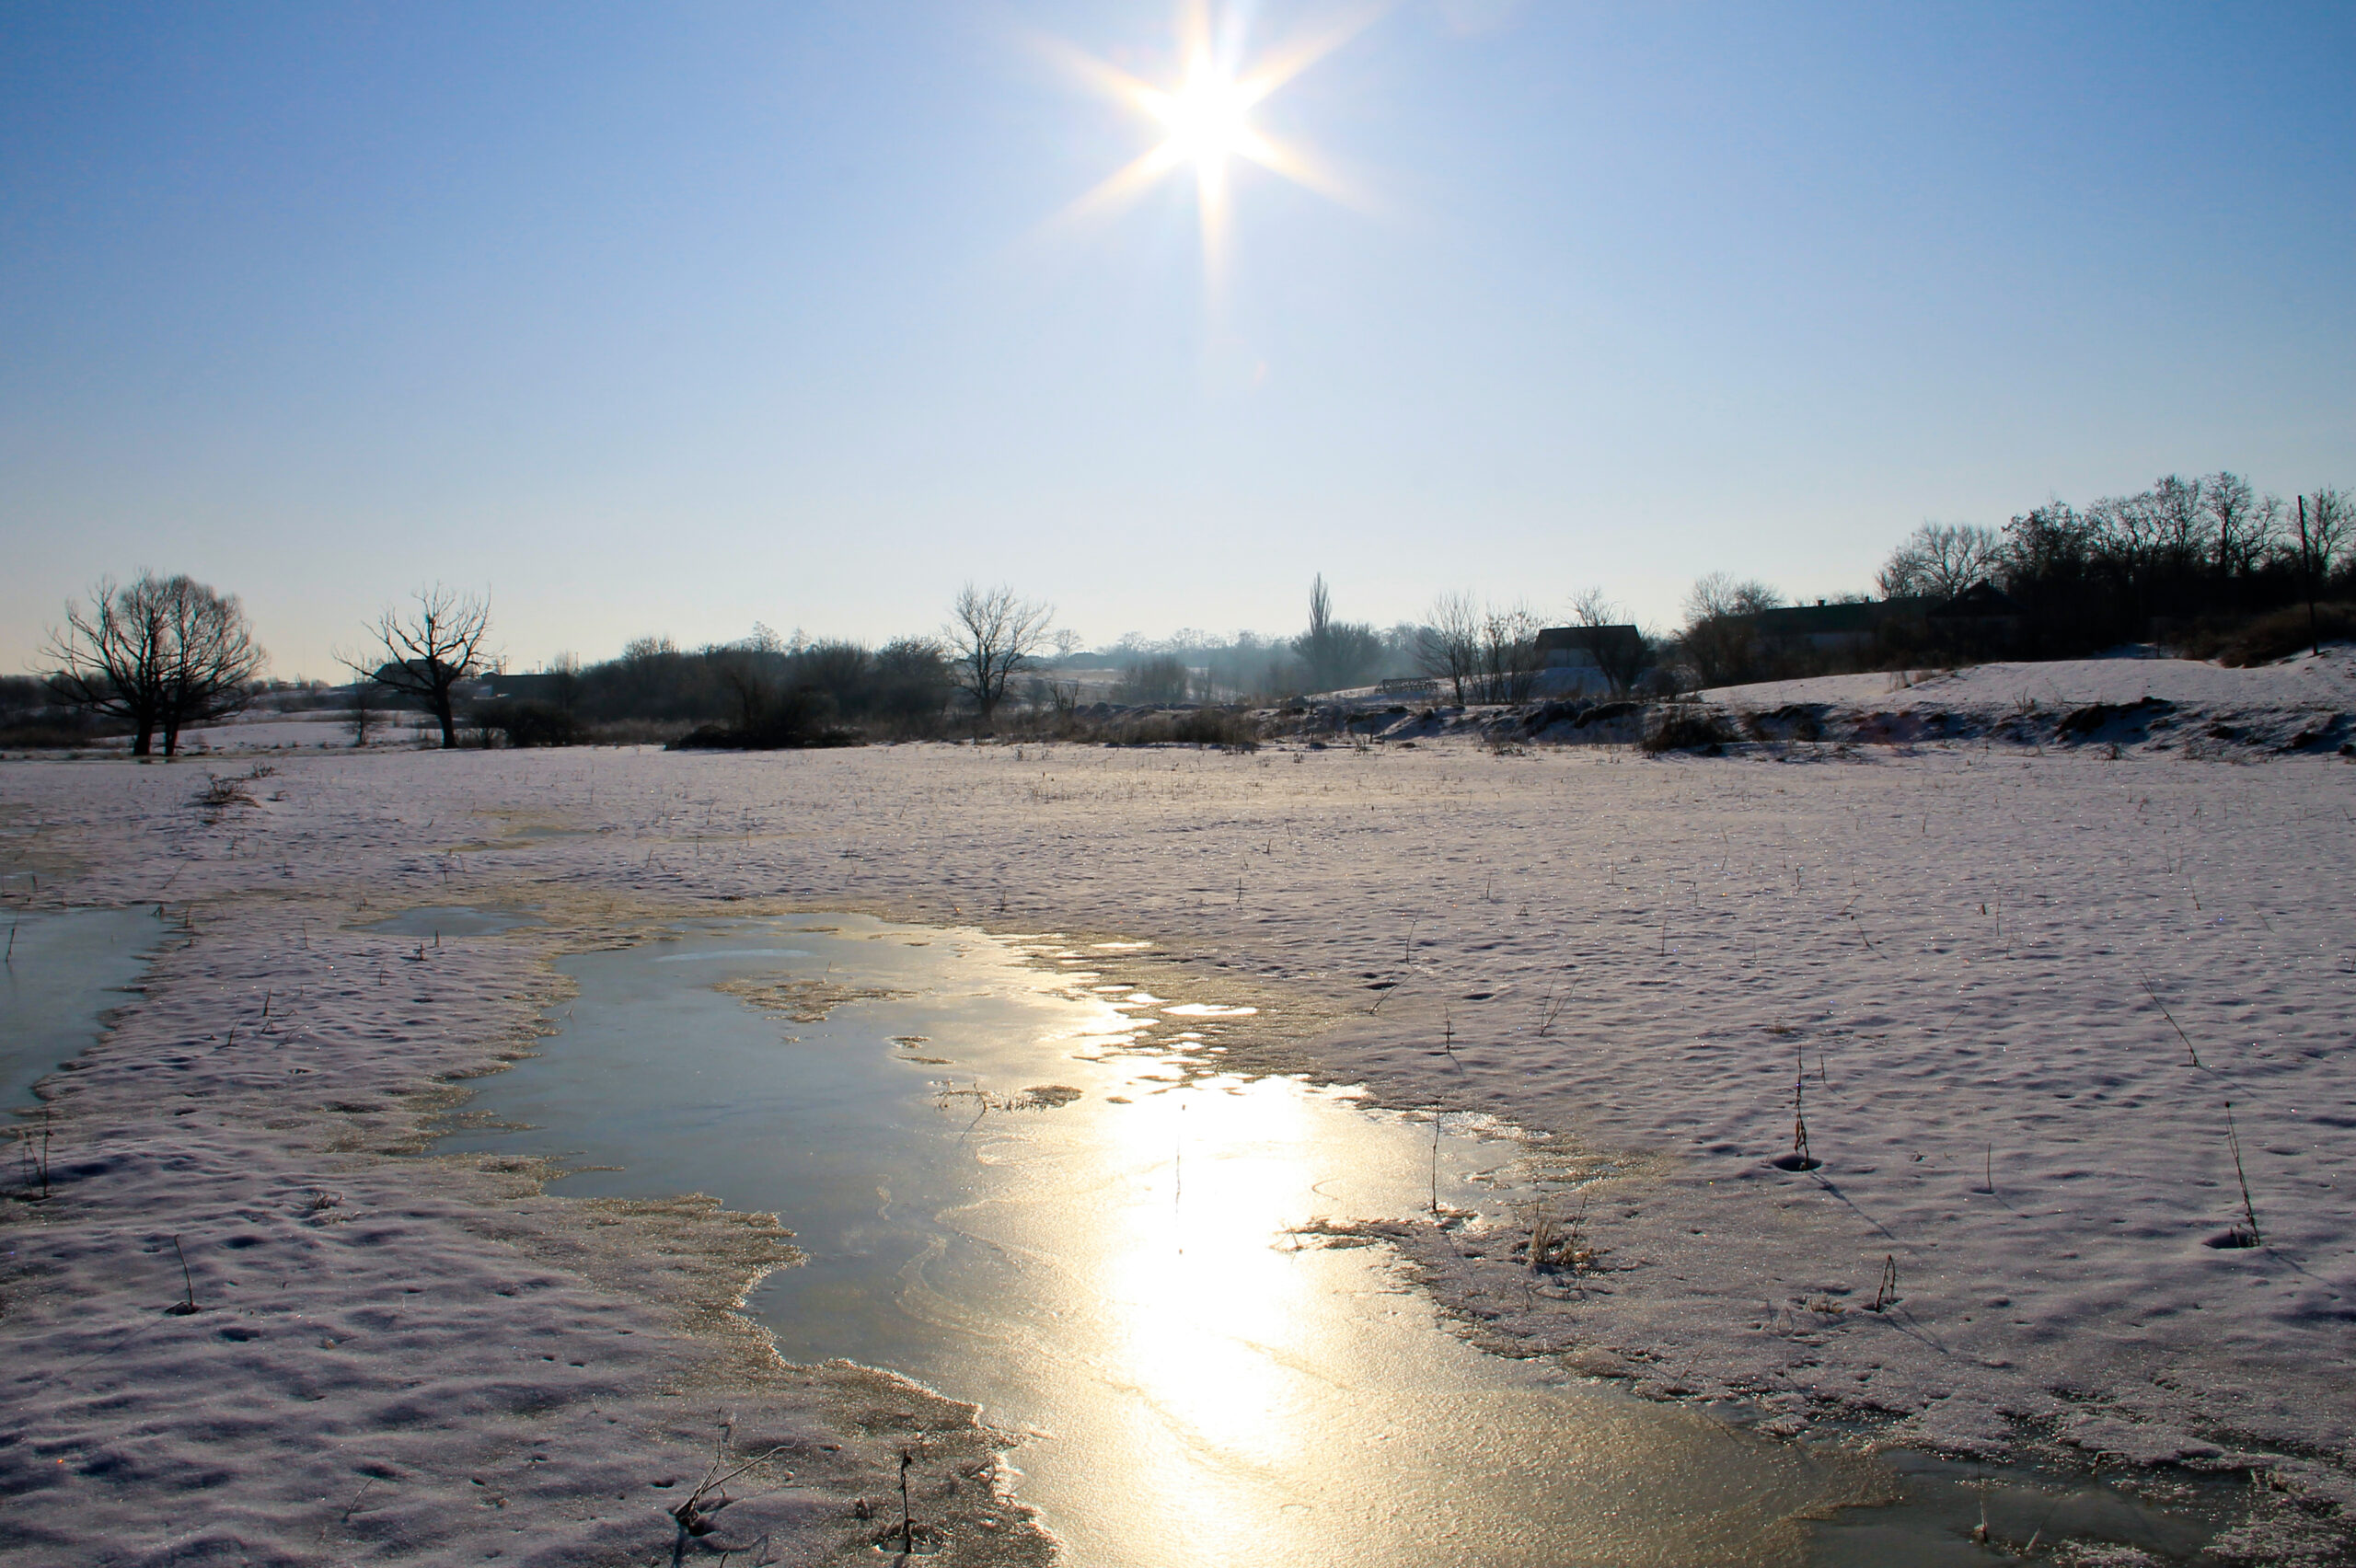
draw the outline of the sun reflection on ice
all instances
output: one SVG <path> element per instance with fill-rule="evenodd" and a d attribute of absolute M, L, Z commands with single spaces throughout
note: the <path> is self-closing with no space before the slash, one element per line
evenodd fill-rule
<path fill-rule="evenodd" d="M 1276 1081 L 1217 1080 L 1144 1099 L 1129 1113 L 1137 1150 L 1163 1147 L 1168 1153 L 1135 1173 L 1102 1264 L 1103 1293 L 1117 1321 L 1117 1352 L 1143 1401 L 1136 1437 L 1141 1443 L 1179 1445 L 1195 1460 L 1257 1469 L 1287 1461 L 1298 1448 L 1303 1410 L 1293 1389 L 1308 1326 L 1311 1282 L 1280 1242 L 1310 1216 L 1304 1204 L 1317 1177 L 1306 1157 L 1304 1108 Z M 1189 1498 L 1203 1528 L 1217 1518 L 1216 1496 Z"/>

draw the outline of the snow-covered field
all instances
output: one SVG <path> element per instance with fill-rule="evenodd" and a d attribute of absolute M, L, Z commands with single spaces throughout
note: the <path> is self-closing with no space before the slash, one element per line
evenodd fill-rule
<path fill-rule="evenodd" d="M 290 713 L 263 709 L 185 731 L 179 739 L 183 750 L 191 755 L 227 751 L 294 749 L 306 750 L 350 749 L 352 740 L 350 714 L 327 709 Z M 369 749 L 409 748 L 439 743 L 430 717 L 406 710 L 379 713 L 368 742 Z M 95 748 L 128 751 L 129 738 L 117 736 L 95 743 Z"/>
<path fill-rule="evenodd" d="M 1365 1085 L 1380 1100 L 1500 1116 L 1590 1183 L 1584 1227 L 1600 1269 L 1535 1292 L 1493 1231 L 1404 1228 L 1398 1242 L 1484 1344 L 1553 1354 L 1657 1396 L 1724 1399 L 1778 1434 L 1863 1424 L 1884 1439 L 1988 1455 L 2027 1448 L 2265 1472 L 2325 1532 L 2356 1511 L 2356 769 L 2335 755 L 1946 744 L 1803 746 L 1647 760 L 1622 747 L 1421 745 L 1217 750 L 931 745 L 749 756 L 615 752 L 281 755 L 249 806 L 195 807 L 209 765 L 0 764 L 10 898 L 152 904 L 193 926 L 111 1039 L 53 1086 L 62 1196 L 11 1207 L 0 1472 L 16 1561 L 48 1562 L 75 1540 L 169 1545 L 207 1530 L 266 1561 L 635 1550 L 697 1475 L 720 1409 L 814 1487 L 748 1518 L 811 1557 L 848 1536 L 849 1498 L 885 1490 L 895 1425 L 845 1415 L 884 1405 L 932 1432 L 931 1486 L 988 1457 L 954 1408 L 848 1369 L 778 1370 L 724 1309 L 780 1239 L 690 1205 L 608 1213 L 535 1194 L 530 1174 L 387 1160 L 447 1099 L 441 1081 L 524 1048 L 555 986 L 548 955 L 682 912 L 794 907 L 1154 942 L 1130 963 L 1157 995 L 1262 1007 L 1230 1058 Z M 2040 669 L 2048 707 L 2161 698 L 2181 710 L 2226 711 L 2207 666 L 2109 660 Z M 446 903 L 531 905 L 548 925 L 434 948 L 352 928 L 404 905 Z M 2018 665 L 1870 693 L 1871 704 L 2018 705 Z M 2244 708 L 2347 713 L 2346 669 L 2327 666 L 2314 697 Z M 2265 1245 L 2212 1246 L 2246 1221 L 2226 1102 Z M 1730 709 L 1851 698 L 1809 689 L 1715 694 Z M 203 1313 L 159 1316 L 181 1288 L 170 1236 L 187 1250 Z M 1788 1171 L 1797 1079 L 1819 1170 Z M 1868 1310 L 1891 1268 L 1897 1302 Z"/>

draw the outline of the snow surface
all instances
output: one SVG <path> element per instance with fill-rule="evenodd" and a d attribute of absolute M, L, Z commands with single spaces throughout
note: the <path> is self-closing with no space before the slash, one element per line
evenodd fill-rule
<path fill-rule="evenodd" d="M 1716 688 L 1699 694 L 1703 701 L 1736 713 L 1769 713 L 1791 706 L 1817 709 L 1836 733 L 1868 739 L 1908 739 L 1997 733 L 2025 741 L 2055 740 L 2153 742 L 2162 750 L 2223 743 L 2238 748 L 2311 749 L 2347 743 L 2356 708 L 2356 645 L 2337 643 L 2274 663 L 2240 669 L 2186 660 L 2130 656 L 1818 677 Z M 1926 731 L 1923 720 L 1942 715 L 1947 722 Z M 2074 733 L 2067 721 L 2073 714 L 2084 715 Z M 2134 715 L 2138 704 L 2154 711 Z"/>
<path fill-rule="evenodd" d="M 0 1486 L 18 1496 L 0 1537 L 17 1561 L 51 1561 L 65 1540 L 136 1540 L 156 1557 L 207 1530 L 292 1561 L 450 1554 L 500 1540 L 514 1557 L 666 1541 L 650 1479 L 700 1473 L 687 1453 L 733 1407 L 741 1446 L 789 1440 L 815 1493 L 773 1492 L 761 1529 L 793 1529 L 805 1557 L 843 1536 L 848 1496 L 881 1493 L 892 1435 L 843 1436 L 845 1409 L 887 1398 L 956 1466 L 988 1462 L 960 1410 L 844 1369 L 777 1369 L 727 1309 L 781 1239 L 705 1207 L 609 1217 L 537 1192 L 529 1172 L 388 1160 L 445 1097 L 439 1082 L 521 1049 L 557 985 L 547 957 L 682 913 L 808 908 L 1157 945 L 1104 951 L 1104 973 L 1178 1002 L 1259 1008 L 1230 1020 L 1227 1064 L 1311 1072 L 1392 1102 L 1501 1116 L 1587 1187 L 1584 1235 L 1600 1266 L 1542 1289 L 1472 1232 L 1402 1227 L 1395 1239 L 1481 1343 L 1620 1378 L 1654 1397 L 1717 1399 L 1784 1435 L 1861 1422 L 1888 1440 L 1986 1456 L 2033 1448 L 2261 1471 L 2323 1516 L 2356 1501 L 2356 1045 L 2355 767 L 2327 754 L 2240 765 L 2162 752 L 1791 745 L 1718 758 L 1429 742 L 1309 750 L 927 745 L 750 756 L 605 751 L 284 755 L 247 808 L 197 809 L 205 768 L 110 762 L 0 764 L 0 826 L 12 855 L 40 854 L 43 901 L 154 903 L 195 929 L 82 1070 L 50 1080 L 66 1187 L 51 1205 L 12 1205 Z M 2041 667 L 2057 702 L 2258 703 L 2192 683 L 2341 681 L 2346 670 L 2227 672 L 2157 660 Z M 428 949 L 348 927 L 411 904 L 529 905 L 548 924 Z M 2212 1247 L 2244 1218 L 2224 1111 L 2228 1101 L 2266 1246 Z M 203 1313 L 172 1319 L 174 1232 L 189 1249 Z M 1798 1078 L 1818 1170 L 1786 1172 Z M 967 1488 L 1013 1552 L 1036 1545 L 985 1488 Z M 1950 684 L 2015 703 L 2018 678 L 1995 666 Z M 1746 704 L 1840 698 L 1746 687 Z M 1896 1305 L 1867 1309 L 1892 1266 Z M 237 1485 L 183 1491 L 199 1470 Z"/>

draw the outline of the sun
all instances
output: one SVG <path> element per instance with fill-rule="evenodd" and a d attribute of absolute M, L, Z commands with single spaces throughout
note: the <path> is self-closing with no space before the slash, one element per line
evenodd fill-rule
<path fill-rule="evenodd" d="M 1206 268 L 1215 280 L 1220 267 L 1230 205 L 1229 169 L 1240 158 L 1340 201 L 1355 198 L 1301 149 L 1282 143 L 1253 124 L 1253 112 L 1276 90 L 1356 34 L 1383 8 L 1379 3 L 1346 13 L 1322 30 L 1310 34 L 1243 68 L 1242 12 L 1232 9 L 1215 22 L 1206 0 L 1189 0 L 1179 17 L 1184 64 L 1174 86 L 1156 86 L 1110 63 L 1057 42 L 1046 45 L 1089 80 L 1135 109 L 1160 129 L 1161 140 L 1071 205 L 1066 218 L 1097 215 L 1120 208 L 1171 173 L 1192 168 Z"/>
<path fill-rule="evenodd" d="M 1170 161 L 1192 163 L 1199 174 L 1220 174 L 1229 157 L 1241 156 L 1265 162 L 1272 150 L 1249 123 L 1249 112 L 1265 90 L 1254 91 L 1254 84 L 1236 83 L 1207 64 L 1197 66 L 1182 87 L 1173 93 L 1154 95 L 1145 106 L 1168 132 L 1167 155 Z"/>

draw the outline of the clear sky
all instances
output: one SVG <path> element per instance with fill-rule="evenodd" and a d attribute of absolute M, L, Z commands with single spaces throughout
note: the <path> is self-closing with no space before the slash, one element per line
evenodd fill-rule
<path fill-rule="evenodd" d="M 1318 571 L 1345 619 L 1411 619 L 1444 587 L 1559 609 L 1590 582 L 1666 623 L 1693 574 L 1723 568 L 1808 597 L 1865 585 L 1891 544 L 1926 518 L 1994 525 L 2054 493 L 2077 501 L 2223 466 L 2278 492 L 2356 480 L 2356 8 L 2344 4 L 1593 4 L 1410 0 L 1375 13 L 1270 0 L 1220 19 L 1245 70 L 1343 22 L 1364 25 L 1250 110 L 1253 130 L 1315 156 L 1342 197 L 1230 159 L 1222 264 L 1207 268 L 1191 164 L 1102 212 L 1073 204 L 1167 133 L 1070 62 L 1077 52 L 1167 88 L 1184 74 L 1179 12 L 1162 0 L 806 0 L 753 5 L 14 4 L 0 21 L 0 665 L 24 669 L 64 600 L 103 573 L 182 570 L 243 596 L 281 674 L 323 674 L 377 608 L 432 580 L 488 591 L 514 668 L 660 631 L 692 644 L 769 626 L 872 640 L 935 627 L 964 580 L 1009 581 L 1091 641 L 1185 627 L 1297 630 Z"/>

